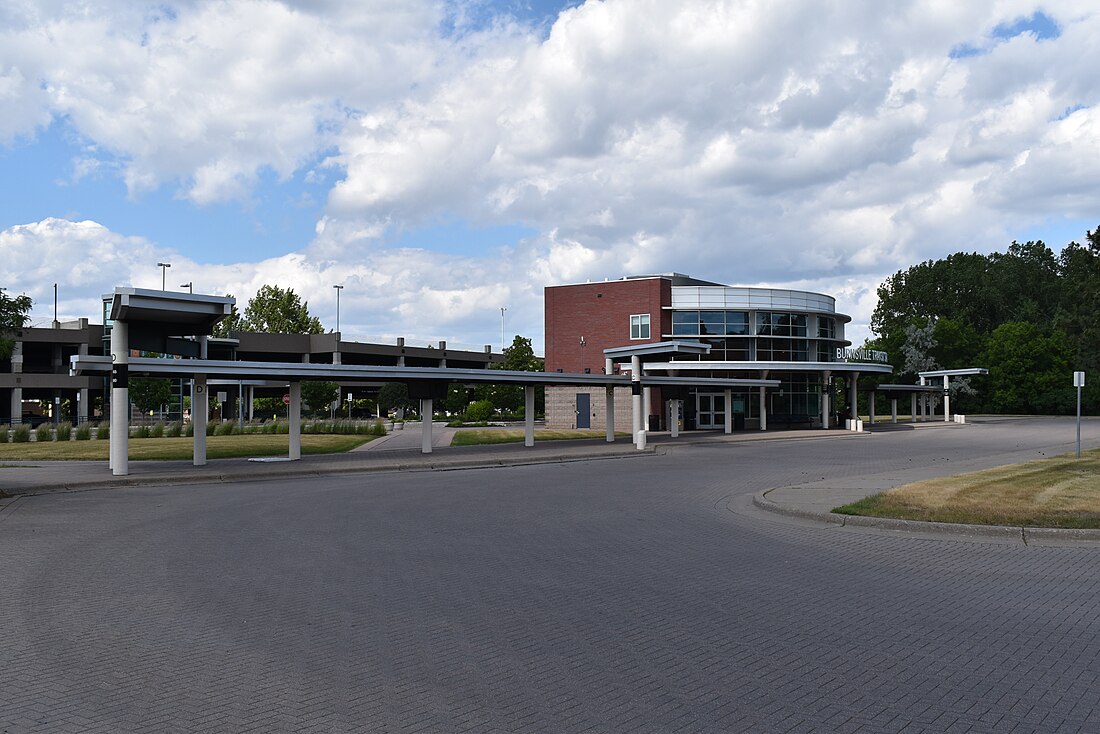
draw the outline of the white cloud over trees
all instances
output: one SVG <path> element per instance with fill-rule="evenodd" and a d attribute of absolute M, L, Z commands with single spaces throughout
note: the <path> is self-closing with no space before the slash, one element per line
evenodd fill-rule
<path fill-rule="evenodd" d="M 545 35 L 514 20 L 445 30 L 460 15 L 455 4 L 425 1 L 241 2 L 7 4 L 0 18 L 0 143 L 30 139 L 52 120 L 62 120 L 137 193 L 169 185 L 197 205 L 249 199 L 263 171 L 283 178 L 320 165 L 338 170 L 316 238 L 293 255 L 252 263 L 214 264 L 217 289 L 246 296 L 265 281 L 296 288 L 324 318 L 332 282 L 358 278 L 370 295 L 344 291 L 343 320 L 370 334 L 492 335 L 495 306 L 507 301 L 527 334 L 540 329 L 542 285 L 670 269 L 737 283 L 797 284 L 845 294 L 857 321 L 867 321 L 878 279 L 902 267 L 955 250 L 1001 248 L 1021 230 L 1055 217 L 1088 219 L 1100 194 L 1099 15 L 1088 2 L 852 2 L 829 5 L 813 2 L 604 0 L 565 10 Z M 501 250 L 465 255 L 384 247 L 386 228 L 427 226 L 449 216 L 479 225 L 523 224 L 536 234 Z M 50 220 L 4 230 L 0 244 L 95 236 L 118 266 L 102 270 L 101 292 L 157 247 L 138 232 L 111 233 L 91 223 Z M 65 278 L 75 288 L 99 271 L 60 273 L 45 261 L 8 263 L 12 277 L 38 284 Z M 1039 12 L 1058 26 L 1054 36 L 1002 30 Z"/>

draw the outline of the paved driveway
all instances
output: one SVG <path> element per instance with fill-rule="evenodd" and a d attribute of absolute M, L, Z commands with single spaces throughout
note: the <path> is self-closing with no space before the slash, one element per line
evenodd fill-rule
<path fill-rule="evenodd" d="M 1020 460 L 1070 449 L 1072 421 L 1028 421 L 823 440 L 796 440 L 678 448 L 664 456 L 478 470 L 88 492 L 23 498 L 0 513 L 0 732 L 121 731 L 513 732 L 1100 731 L 1100 547 L 1040 547 L 957 538 L 938 539 L 797 521 L 755 511 L 747 497 L 769 486 L 895 470 L 904 479 Z"/>

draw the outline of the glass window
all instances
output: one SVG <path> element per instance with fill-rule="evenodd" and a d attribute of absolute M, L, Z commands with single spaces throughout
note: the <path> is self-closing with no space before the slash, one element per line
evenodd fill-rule
<path fill-rule="evenodd" d="M 695 336 L 699 335 L 699 311 L 676 311 L 672 313 L 673 335 L 680 336 Z"/>
<path fill-rule="evenodd" d="M 726 313 L 726 325 L 725 334 L 730 335 L 749 335 L 748 312 L 740 312 L 730 311 Z"/>
<path fill-rule="evenodd" d="M 630 339 L 650 339 L 650 314 L 630 315 Z"/>
<path fill-rule="evenodd" d="M 700 334 L 709 335 L 723 335 L 725 332 L 725 313 L 721 311 L 701 311 L 699 315 L 700 327 Z"/>
<path fill-rule="evenodd" d="M 818 336 L 821 338 L 826 338 L 831 339 L 835 338 L 835 320 L 830 317 L 818 316 Z"/>
<path fill-rule="evenodd" d="M 770 312 L 756 312 L 756 333 L 759 335 L 769 335 L 773 333 L 772 329 L 771 316 Z"/>

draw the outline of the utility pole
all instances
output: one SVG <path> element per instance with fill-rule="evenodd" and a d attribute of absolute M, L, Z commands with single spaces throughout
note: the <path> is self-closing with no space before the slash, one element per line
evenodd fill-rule
<path fill-rule="evenodd" d="M 171 263 L 159 262 L 156 265 L 162 269 L 162 291 L 166 290 L 166 269 L 171 267 Z"/>
<path fill-rule="evenodd" d="M 336 331 L 339 335 L 340 331 L 340 300 L 341 290 L 345 287 L 342 285 L 333 285 L 333 288 L 336 289 L 337 294 L 336 315 L 336 324 L 337 326 Z"/>
<path fill-rule="evenodd" d="M 506 307 L 502 306 L 500 307 L 501 317 L 501 349 L 503 353 L 505 346 L 505 317 Z"/>

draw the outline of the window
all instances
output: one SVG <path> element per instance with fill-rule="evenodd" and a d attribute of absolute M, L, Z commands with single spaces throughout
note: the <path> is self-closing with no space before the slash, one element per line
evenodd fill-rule
<path fill-rule="evenodd" d="M 673 336 L 699 336 L 699 311 L 674 311 L 672 315 Z"/>
<path fill-rule="evenodd" d="M 650 314 L 630 315 L 630 339 L 650 339 Z"/>

